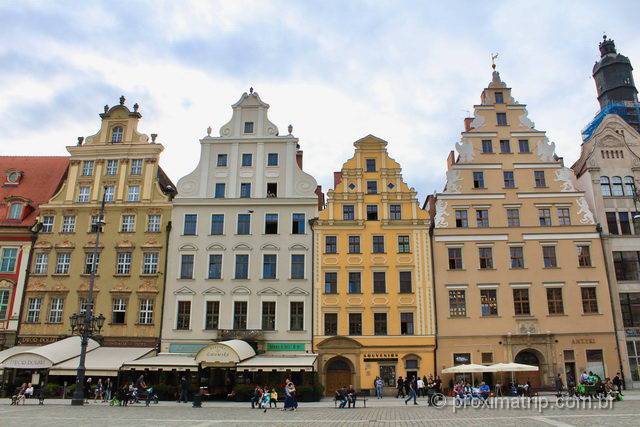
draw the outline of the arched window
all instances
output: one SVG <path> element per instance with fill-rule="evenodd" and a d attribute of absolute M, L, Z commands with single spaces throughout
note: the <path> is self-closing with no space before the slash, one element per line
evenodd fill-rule
<path fill-rule="evenodd" d="M 627 176 L 625 177 L 624 178 L 624 195 L 627 196 L 633 196 L 635 192 L 635 187 L 634 178 L 631 176 Z"/>
<path fill-rule="evenodd" d="M 624 195 L 623 190 L 622 179 L 617 176 L 612 177 L 613 192 L 613 196 L 622 196 Z"/>
<path fill-rule="evenodd" d="M 123 140 L 123 127 L 121 126 L 117 126 L 112 129 L 112 135 L 111 142 L 117 143 L 118 142 L 122 142 Z"/>
<path fill-rule="evenodd" d="M 608 177 L 604 176 L 603 175 L 600 179 L 601 191 L 603 196 L 611 196 L 611 190 L 610 181 Z"/>

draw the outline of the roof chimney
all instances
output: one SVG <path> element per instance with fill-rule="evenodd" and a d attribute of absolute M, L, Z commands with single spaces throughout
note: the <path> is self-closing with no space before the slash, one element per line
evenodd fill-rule
<path fill-rule="evenodd" d="M 473 117 L 466 117 L 464 120 L 464 126 L 465 132 L 471 131 L 470 130 L 474 128 L 471 125 L 474 119 Z"/>
<path fill-rule="evenodd" d="M 303 151 L 301 150 L 297 150 L 296 153 L 296 161 L 301 171 L 302 169 L 303 171 Z"/>
<path fill-rule="evenodd" d="M 334 190 L 335 190 L 342 180 L 342 173 L 341 171 L 339 172 L 334 172 Z"/>

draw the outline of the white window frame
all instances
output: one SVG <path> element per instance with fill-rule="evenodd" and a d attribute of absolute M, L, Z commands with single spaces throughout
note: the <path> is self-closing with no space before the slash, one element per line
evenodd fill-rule
<path fill-rule="evenodd" d="M 112 310 L 111 323 L 118 325 L 127 325 L 127 309 L 128 301 L 126 297 L 114 297 L 112 300 Z M 123 322 L 115 323 L 114 320 L 114 313 L 124 313 L 124 318 Z"/>
<path fill-rule="evenodd" d="M 260 301 L 260 314 L 259 312 L 260 320 L 260 330 L 264 330 L 262 307 L 264 302 L 275 302 L 275 308 L 274 329 L 266 330 L 272 332 L 278 331 L 278 322 L 279 318 L 278 313 L 278 298 L 275 296 L 261 296 Z"/>
<path fill-rule="evenodd" d="M 67 215 L 63 216 L 63 221 L 61 231 L 63 233 L 74 233 L 75 231 L 75 219 L 76 219 L 75 215 Z"/>
<path fill-rule="evenodd" d="M 115 186 L 111 185 L 107 185 L 109 186 L 106 186 L 104 192 L 104 196 L 105 202 L 114 202 L 115 198 Z"/>
<path fill-rule="evenodd" d="M 70 263 L 71 257 L 71 252 L 58 252 L 56 256 L 56 265 L 55 274 L 69 274 Z"/>
<path fill-rule="evenodd" d="M 135 219 L 136 219 L 135 215 L 127 214 L 123 215 L 122 214 L 121 227 L 120 232 L 125 233 L 131 233 L 135 232 Z"/>
<path fill-rule="evenodd" d="M 235 253 L 233 259 L 233 279 L 236 280 L 250 280 L 251 278 L 251 257 L 249 253 Z M 245 278 L 237 278 L 236 275 L 237 255 L 246 255 L 247 257 L 247 277 Z M 259 275 L 262 276 L 262 274 Z"/>
<path fill-rule="evenodd" d="M 211 253 L 207 253 L 207 267 L 206 278 L 210 280 L 221 280 L 224 276 L 224 253 L 222 252 L 215 252 Z M 213 255 L 217 255 L 221 256 L 220 267 L 220 278 L 218 279 L 214 278 L 210 278 L 209 275 L 210 257 Z"/>
<path fill-rule="evenodd" d="M 206 329 L 207 323 L 207 304 L 210 302 L 219 302 L 218 319 L 218 329 L 216 330 L 222 329 L 222 312 L 223 306 L 221 297 L 214 296 L 214 297 L 208 296 L 203 300 L 202 313 L 203 313 L 202 320 L 202 327 L 203 331 L 215 331 L 216 329 Z"/>
<path fill-rule="evenodd" d="M 149 214 L 147 218 L 147 232 L 150 232 L 157 233 L 161 232 L 161 223 L 162 219 L 160 214 Z"/>
<path fill-rule="evenodd" d="M 0 321 L 4 321 L 10 319 L 9 307 L 11 299 L 11 289 L 0 289 Z"/>
<path fill-rule="evenodd" d="M 87 273 L 87 268 L 91 263 L 91 265 L 95 265 L 95 271 L 97 275 L 97 273 L 99 268 L 100 258 L 100 252 L 96 253 L 92 251 L 91 252 L 87 252 L 85 255 L 85 260 L 83 270 L 83 274 L 87 274 L 91 274 L 91 270 Z M 95 255 L 95 259 L 94 261 L 94 257 Z"/>
<path fill-rule="evenodd" d="M 214 236 L 222 236 L 226 234 L 226 215 L 223 213 L 217 213 L 215 212 L 211 214 L 210 221 L 209 234 L 213 236 L 215 234 L 211 234 L 212 230 L 213 218 L 214 215 L 220 215 L 223 217 L 222 226 L 222 232 L 221 234 L 217 234 Z"/>
<path fill-rule="evenodd" d="M 111 133 L 111 140 L 110 142 L 114 143 L 118 143 L 123 142 L 124 134 L 124 127 L 119 125 L 113 127 Z"/>
<path fill-rule="evenodd" d="M 289 278 L 292 280 L 305 280 L 307 277 L 307 258 L 305 253 L 298 253 L 292 252 L 294 253 L 290 253 L 289 261 Z M 303 262 L 303 277 L 299 278 L 293 278 L 293 256 L 303 256 L 304 261 Z"/>
<path fill-rule="evenodd" d="M 94 165 L 94 161 L 90 160 L 85 160 L 87 161 L 83 161 L 81 173 L 81 176 L 92 176 L 93 174 Z"/>
<path fill-rule="evenodd" d="M 22 214 L 24 207 L 24 203 L 16 202 L 15 203 L 11 203 L 10 206 L 7 218 L 10 219 L 16 220 L 20 220 L 22 218 Z"/>
<path fill-rule="evenodd" d="M 90 198 L 90 187 L 88 186 L 80 186 L 78 192 L 78 197 L 77 202 L 80 203 L 85 203 L 89 202 Z"/>
<path fill-rule="evenodd" d="M 302 330 L 296 330 L 293 332 L 302 332 L 306 331 L 308 327 L 307 322 L 307 309 L 308 309 L 306 300 L 306 296 L 289 296 L 287 303 L 287 311 L 289 322 L 288 326 L 287 324 L 288 331 L 293 331 L 291 328 L 292 315 L 291 310 L 291 302 L 303 302 L 303 324 Z"/>
<path fill-rule="evenodd" d="M 262 264 L 261 279 L 268 280 L 278 280 L 279 278 L 279 259 L 278 254 L 272 253 L 262 253 Z M 264 272 L 265 256 L 266 256 L 269 255 L 275 256 L 275 277 L 272 278 L 268 278 L 264 277 Z M 243 255 L 245 254 L 241 254 L 239 255 Z"/>
<path fill-rule="evenodd" d="M 42 305 L 42 297 L 33 297 L 28 299 L 28 305 L 26 317 L 25 319 L 26 323 L 39 323 L 40 319 L 40 312 Z"/>
<path fill-rule="evenodd" d="M 158 274 L 159 252 L 143 252 L 143 263 L 142 274 Z"/>
<path fill-rule="evenodd" d="M 64 297 L 56 297 L 50 299 L 48 319 L 48 323 L 53 323 L 58 324 L 62 323 L 63 318 L 64 302 Z"/>
<path fill-rule="evenodd" d="M 140 185 L 135 184 L 137 185 L 129 185 L 128 190 L 127 197 L 127 201 L 130 202 L 135 202 L 140 201 Z"/>
<path fill-rule="evenodd" d="M 20 253 L 20 248 L 16 247 L 3 247 L 1 252 L 0 261 L 0 272 L 5 273 L 15 273 L 16 269 L 18 257 Z M 8 267 L 10 266 L 11 268 L 4 269 L 5 258 L 8 262 Z M 10 256 L 4 254 L 11 252 L 13 253 L 15 250 L 15 256 Z"/>
<path fill-rule="evenodd" d="M 105 174 L 110 176 L 117 175 L 118 172 L 119 162 L 117 159 L 110 159 L 112 160 L 107 160 L 107 164 L 105 172 Z"/>
<path fill-rule="evenodd" d="M 154 307 L 155 303 L 153 298 L 139 298 L 139 308 L 138 323 L 141 325 L 153 325 L 153 321 Z"/>
<path fill-rule="evenodd" d="M 49 254 L 46 252 L 40 252 L 36 254 L 34 261 L 34 265 L 33 274 L 46 274 L 48 265 L 48 260 Z"/>
<path fill-rule="evenodd" d="M 132 253 L 124 251 L 122 252 L 118 252 L 116 258 L 116 275 L 130 275 L 131 269 Z"/>
<path fill-rule="evenodd" d="M 182 296 L 177 296 L 175 304 L 175 312 L 174 310 L 175 315 L 174 322 L 173 326 L 175 331 L 191 331 L 193 322 L 193 310 L 194 306 L 192 297 Z M 177 329 L 178 314 L 179 302 L 189 302 L 190 306 L 189 317 L 189 324 L 188 329 Z"/>
<path fill-rule="evenodd" d="M 133 175 L 142 175 L 143 169 L 143 160 L 141 159 L 132 159 L 131 161 L 131 165 L 130 174 Z"/>
<path fill-rule="evenodd" d="M 51 215 L 45 215 L 47 216 L 43 216 L 41 233 L 52 233 L 54 225 L 55 217 Z"/>

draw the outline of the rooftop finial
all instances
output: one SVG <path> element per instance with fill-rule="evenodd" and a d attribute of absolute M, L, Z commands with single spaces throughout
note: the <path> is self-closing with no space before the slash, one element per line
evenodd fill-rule
<path fill-rule="evenodd" d="M 80 146 L 83 144 L 84 138 L 85 137 L 79 136 L 77 139 L 77 145 Z"/>
<path fill-rule="evenodd" d="M 288 126 L 288 130 L 290 136 L 291 135 L 293 130 L 293 126 L 291 124 Z"/>
<path fill-rule="evenodd" d="M 151 143 L 154 144 L 156 143 L 156 141 L 158 134 L 154 133 L 153 133 L 149 136 L 151 136 Z"/>
<path fill-rule="evenodd" d="M 207 136 L 211 136 L 212 130 L 211 126 L 210 125 L 207 129 Z"/>
<path fill-rule="evenodd" d="M 492 69 L 495 70 L 496 68 L 495 60 L 498 58 L 498 53 L 494 54 L 492 52 L 491 56 L 492 64 Z"/>
<path fill-rule="evenodd" d="M 123 94 L 119 99 L 120 105 L 124 105 L 124 104 L 126 100 L 126 99 Z"/>
<path fill-rule="evenodd" d="M 254 90 L 253 87 L 250 87 L 249 92 L 251 94 L 253 94 Z"/>
<path fill-rule="evenodd" d="M 138 102 L 137 104 L 136 102 L 133 106 L 134 112 L 138 112 L 139 106 Z"/>
<path fill-rule="evenodd" d="M 104 105 L 104 113 L 107 113 L 109 108 L 109 107 L 108 105 Z"/>

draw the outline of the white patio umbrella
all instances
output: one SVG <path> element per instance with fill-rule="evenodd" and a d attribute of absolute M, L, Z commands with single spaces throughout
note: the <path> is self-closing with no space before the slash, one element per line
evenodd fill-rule
<path fill-rule="evenodd" d="M 449 368 L 443 369 L 441 373 L 470 373 L 487 372 L 487 366 L 480 365 L 476 364 L 463 364 L 459 365 Z"/>
<path fill-rule="evenodd" d="M 484 367 L 488 369 L 488 370 L 484 372 L 520 372 L 535 371 L 539 371 L 539 367 L 531 365 L 522 364 L 516 363 L 499 363 Z"/>

